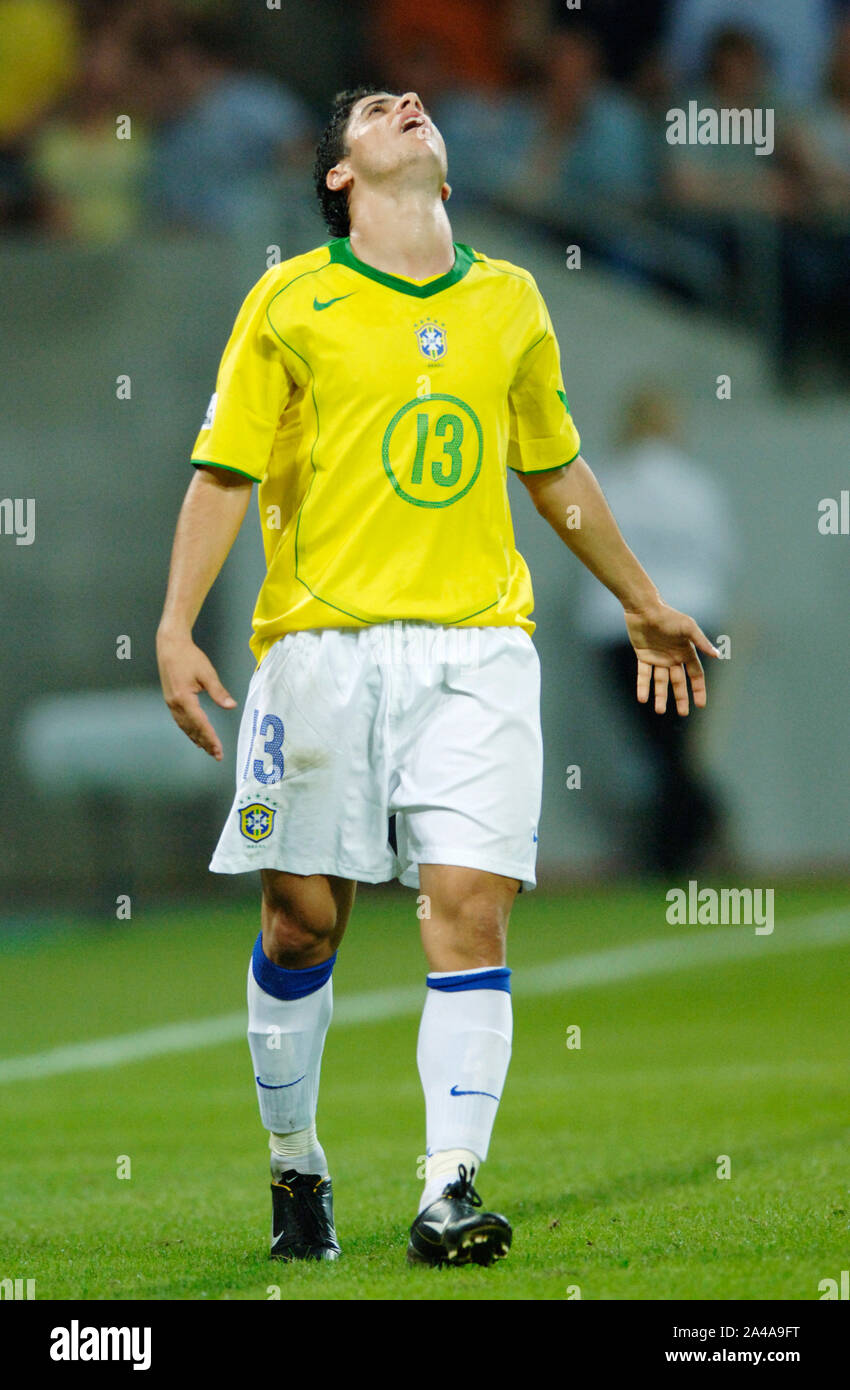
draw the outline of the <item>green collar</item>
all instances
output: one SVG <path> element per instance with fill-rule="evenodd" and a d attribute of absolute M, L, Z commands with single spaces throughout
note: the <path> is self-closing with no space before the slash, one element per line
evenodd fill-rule
<path fill-rule="evenodd" d="M 418 285 L 399 277 L 379 270 L 358 259 L 351 250 L 349 237 L 332 240 L 329 244 L 330 262 L 343 265 L 393 290 L 418 298 L 427 298 L 448 288 L 462 279 L 476 259 L 474 251 L 467 245 L 455 243 L 455 263 L 450 271 L 422 285 Z"/>

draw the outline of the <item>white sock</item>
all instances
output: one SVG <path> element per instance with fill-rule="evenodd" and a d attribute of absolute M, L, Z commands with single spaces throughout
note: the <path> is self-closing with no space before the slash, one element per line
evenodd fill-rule
<path fill-rule="evenodd" d="M 427 978 L 428 989 L 419 1032 L 417 1059 L 425 1097 L 427 1150 L 425 1199 L 436 1200 L 446 1183 L 456 1177 L 455 1152 L 462 1153 L 468 1171 L 485 1161 L 511 1054 L 512 1022 L 509 970 L 503 966 L 454 972 L 431 972 Z M 446 1176 L 443 1170 L 451 1164 L 455 1170 Z"/>
<path fill-rule="evenodd" d="M 318 1140 L 315 1123 L 306 1129 L 285 1134 L 271 1133 L 269 1139 L 272 1175 L 277 1182 L 285 1172 L 294 1169 L 296 1172 L 324 1177 L 328 1175 L 328 1167 L 324 1151 Z"/>
<path fill-rule="evenodd" d="M 482 1160 L 469 1149 L 457 1148 L 442 1151 L 426 1157 L 426 1173 L 425 1184 L 419 1204 L 419 1212 L 439 1198 L 447 1184 L 457 1180 L 459 1166 L 463 1165 L 470 1176 L 479 1169 Z"/>
<path fill-rule="evenodd" d="M 302 970 L 288 970 L 273 963 L 263 954 L 261 934 L 256 943 L 248 975 L 248 1038 L 254 1070 L 261 1121 L 270 1134 L 272 1172 L 277 1178 L 288 1167 L 301 1171 L 327 1173 L 327 1163 L 315 1130 L 322 1052 L 332 1013 L 333 992 L 331 974 L 336 955 L 322 965 Z M 287 1161 L 282 1169 L 280 1159 Z"/>

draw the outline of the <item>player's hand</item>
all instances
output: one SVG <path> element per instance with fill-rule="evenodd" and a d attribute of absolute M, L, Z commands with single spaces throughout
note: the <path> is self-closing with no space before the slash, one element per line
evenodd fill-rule
<path fill-rule="evenodd" d="M 690 683 L 695 707 L 705 707 L 707 699 L 704 672 L 697 651 L 716 657 L 721 655 L 691 617 L 672 608 L 659 599 L 651 608 L 640 612 L 624 612 L 628 635 L 637 656 L 637 700 L 642 703 L 648 702 L 654 672 L 655 712 L 661 714 L 666 711 L 669 687 L 672 683 L 677 712 L 681 715 L 689 714 L 688 679 Z"/>
<path fill-rule="evenodd" d="M 172 637 L 160 632 L 157 636 L 157 653 L 160 676 L 165 701 L 179 727 L 197 745 L 217 760 L 222 760 L 223 755 L 221 743 L 198 698 L 199 692 L 204 689 L 221 708 L 234 709 L 237 703 L 223 686 L 210 660 L 195 644 L 190 637 Z"/>

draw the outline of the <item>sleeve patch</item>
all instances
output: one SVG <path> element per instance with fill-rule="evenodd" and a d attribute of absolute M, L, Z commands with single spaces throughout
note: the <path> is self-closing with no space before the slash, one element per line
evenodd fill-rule
<path fill-rule="evenodd" d="M 214 392 L 211 396 L 204 419 L 201 429 L 205 430 L 212 428 L 215 415 L 218 393 Z"/>

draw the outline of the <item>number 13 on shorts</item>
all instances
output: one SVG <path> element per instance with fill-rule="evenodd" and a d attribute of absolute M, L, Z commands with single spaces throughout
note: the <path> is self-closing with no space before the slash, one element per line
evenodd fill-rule
<path fill-rule="evenodd" d="M 275 784 L 281 780 L 284 774 L 284 755 L 283 751 L 284 727 L 283 720 L 273 713 L 262 713 L 256 707 L 253 711 L 252 731 L 241 779 L 244 782 L 252 772 L 256 781 L 266 786 Z M 260 750 L 263 756 L 254 756 L 258 735 L 262 742 Z"/>

